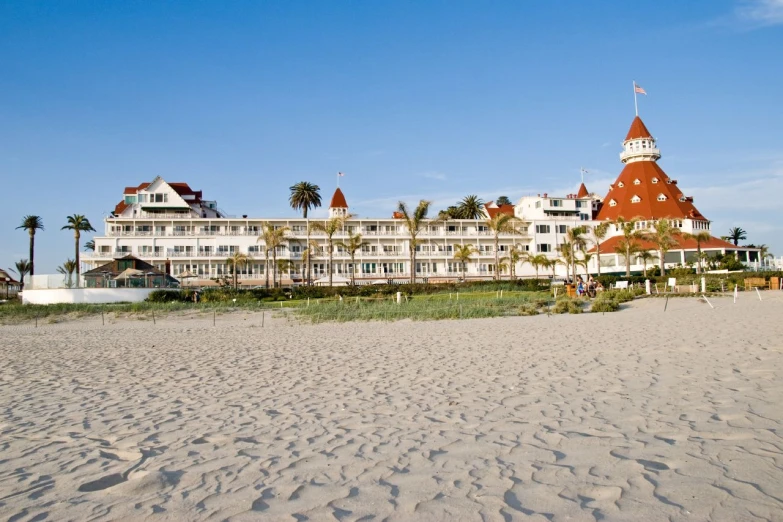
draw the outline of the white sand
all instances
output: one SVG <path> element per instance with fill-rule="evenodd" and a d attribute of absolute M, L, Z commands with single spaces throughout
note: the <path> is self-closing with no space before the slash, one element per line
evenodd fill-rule
<path fill-rule="evenodd" d="M 781 322 L 783 295 L 766 292 L 764 303 L 743 294 L 740 304 L 718 299 L 715 311 L 693 299 L 672 299 L 665 314 L 662 300 L 644 300 L 617 314 L 386 324 L 299 325 L 267 316 L 265 329 L 258 315 L 219 316 L 216 329 L 211 318 L 113 321 L 102 327 L 100 318 L 52 324 L 1 327 L 0 516 L 16 520 L 379 520 L 783 520 L 783 347 Z"/>

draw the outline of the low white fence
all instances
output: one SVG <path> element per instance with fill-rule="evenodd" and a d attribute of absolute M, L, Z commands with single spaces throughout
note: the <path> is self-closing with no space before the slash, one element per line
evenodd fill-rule
<path fill-rule="evenodd" d="M 29 289 L 25 288 L 21 294 L 23 304 L 33 304 L 44 305 L 66 303 L 80 303 L 89 304 L 131 302 L 143 302 L 151 292 L 158 290 L 154 288 L 90 288 L 68 289 L 63 288 L 47 289 Z"/>

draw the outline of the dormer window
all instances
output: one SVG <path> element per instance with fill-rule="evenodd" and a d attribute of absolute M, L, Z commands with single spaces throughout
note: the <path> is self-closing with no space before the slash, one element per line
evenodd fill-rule
<path fill-rule="evenodd" d="M 634 195 L 631 200 L 632 203 L 637 203 L 641 202 L 641 198 L 637 195 Z"/>
<path fill-rule="evenodd" d="M 662 202 L 667 200 L 668 199 L 667 196 L 662 193 L 658 195 L 657 200 L 657 201 Z"/>
<path fill-rule="evenodd" d="M 652 178 L 651 182 L 654 184 L 657 184 L 658 182 L 658 178 Z"/>
<path fill-rule="evenodd" d="M 622 182 L 618 182 L 618 187 L 622 188 L 623 186 L 624 188 L 624 183 Z"/>
<path fill-rule="evenodd" d="M 687 199 L 683 194 L 679 199 L 680 202 L 686 202 L 687 200 Z"/>
<path fill-rule="evenodd" d="M 613 207 L 617 205 L 617 203 L 613 198 L 611 201 L 610 199 L 609 206 L 612 207 Z"/>
<path fill-rule="evenodd" d="M 642 182 L 638 179 L 635 179 L 633 183 L 635 185 L 640 185 L 641 183 Z"/>
<path fill-rule="evenodd" d="M 667 184 L 672 184 L 672 179 L 670 178 L 669 177 L 666 181 Z"/>

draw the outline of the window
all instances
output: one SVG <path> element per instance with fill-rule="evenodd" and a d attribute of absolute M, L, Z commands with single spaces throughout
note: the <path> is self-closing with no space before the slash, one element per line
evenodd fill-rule
<path fill-rule="evenodd" d="M 550 205 L 553 207 L 562 207 L 562 200 L 550 200 Z"/>
<path fill-rule="evenodd" d="M 624 188 L 624 184 L 623 182 L 619 182 L 618 185 L 618 187 L 622 188 L 623 186 Z"/>
<path fill-rule="evenodd" d="M 550 233 L 550 226 L 548 225 L 536 225 L 536 233 L 541 234 L 546 234 Z"/>
<path fill-rule="evenodd" d="M 540 208 L 541 206 L 541 202 L 540 200 L 535 202 L 535 208 Z"/>
<path fill-rule="evenodd" d="M 635 185 L 640 185 L 641 183 L 642 182 L 638 179 L 635 179 L 633 183 Z"/>
<path fill-rule="evenodd" d="M 657 200 L 657 201 L 662 202 L 667 200 L 668 199 L 667 196 L 662 193 L 658 195 Z"/>
<path fill-rule="evenodd" d="M 550 252 L 552 251 L 551 246 L 550 244 L 546 244 L 540 243 L 542 244 L 537 244 L 537 252 L 541 253 Z"/>
<path fill-rule="evenodd" d="M 609 206 L 612 207 L 616 206 L 617 204 L 617 202 L 613 199 L 612 198 L 609 202 Z"/>
<path fill-rule="evenodd" d="M 583 208 L 587 206 L 587 201 L 583 201 L 577 200 L 576 203 L 576 208 Z"/>
<path fill-rule="evenodd" d="M 260 245 L 253 245 L 248 247 L 248 253 L 258 253 L 262 250 L 259 249 L 261 248 Z"/>
<path fill-rule="evenodd" d="M 565 234 L 567 233 L 568 229 L 567 225 L 557 225 L 556 228 L 556 230 L 558 233 Z"/>
<path fill-rule="evenodd" d="M 580 214 L 580 220 L 585 221 L 589 221 L 591 217 L 590 215 L 586 214 Z"/>
<path fill-rule="evenodd" d="M 136 203 L 136 196 L 134 195 L 126 195 L 124 198 L 124 202 L 127 204 L 132 204 Z"/>
<path fill-rule="evenodd" d="M 657 184 L 658 182 L 658 178 L 652 178 L 651 182 L 654 184 Z"/>
<path fill-rule="evenodd" d="M 638 203 L 642 200 L 641 199 L 638 195 L 634 195 L 631 199 L 631 202 L 634 203 Z"/>

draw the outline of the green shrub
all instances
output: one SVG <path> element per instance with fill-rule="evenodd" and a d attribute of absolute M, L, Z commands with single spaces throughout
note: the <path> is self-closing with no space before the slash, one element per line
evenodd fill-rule
<path fill-rule="evenodd" d="M 530 316 L 539 315 L 539 307 L 533 304 L 528 303 L 523 305 L 519 307 L 518 312 L 520 316 Z"/>
<path fill-rule="evenodd" d="M 619 310 L 620 306 L 618 302 L 610 299 L 604 299 L 600 300 L 595 300 L 591 307 L 591 313 L 606 312 L 614 312 Z"/>
<path fill-rule="evenodd" d="M 552 309 L 552 314 L 563 314 L 567 313 L 572 314 L 578 314 L 583 312 L 580 300 L 564 297 L 566 298 L 558 298 L 558 299 L 555 305 Z"/>

